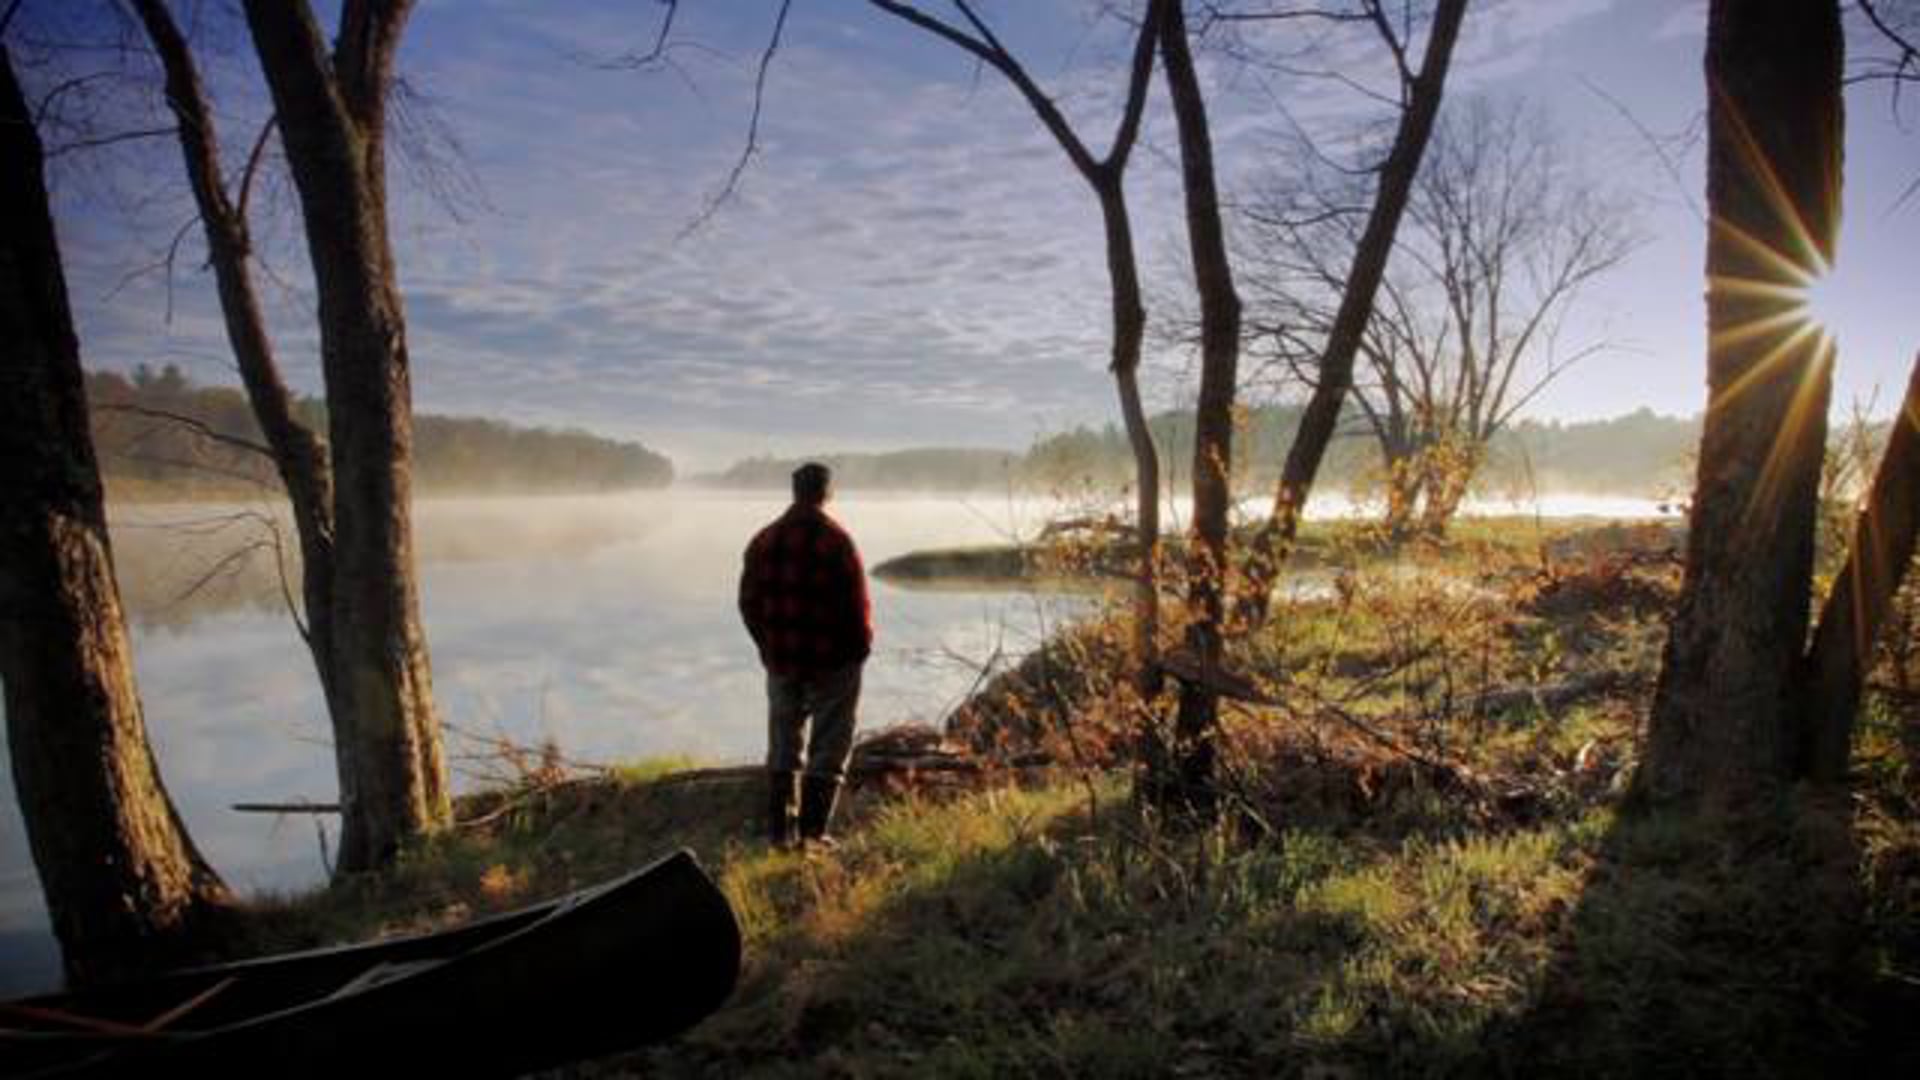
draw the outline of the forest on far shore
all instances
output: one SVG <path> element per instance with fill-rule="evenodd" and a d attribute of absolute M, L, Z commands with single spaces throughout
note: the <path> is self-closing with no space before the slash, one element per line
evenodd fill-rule
<path fill-rule="evenodd" d="M 1643 408 L 1614 418 L 1566 422 L 1519 420 L 1494 434 L 1475 489 L 1490 495 L 1559 491 L 1661 498 L 1690 485 L 1690 456 L 1699 441 L 1699 419 L 1664 416 Z M 1096 428 L 1081 426 L 1040 438 L 1025 453 L 981 448 L 922 448 L 890 452 L 826 453 L 818 457 L 836 470 L 836 484 L 844 490 L 887 489 L 948 491 L 1019 490 L 1059 492 L 1085 487 L 1116 492 L 1131 482 L 1134 465 L 1124 432 L 1115 424 Z M 1247 410 L 1235 442 L 1234 478 L 1243 493 L 1268 493 L 1301 418 L 1299 405 L 1274 405 Z M 1356 411 L 1351 409 L 1322 469 L 1329 490 L 1366 491 L 1377 485 L 1383 458 Z M 688 478 L 700 486 L 746 489 L 784 488 L 801 458 L 759 456 L 741 460 L 722 471 Z M 1190 409 L 1157 413 L 1148 421 L 1162 460 L 1182 476 L 1192 459 L 1194 416 Z"/>
<path fill-rule="evenodd" d="M 114 371 L 92 371 L 85 375 L 93 432 L 104 480 L 112 496 L 139 499 L 233 498 L 279 488 L 272 458 L 262 451 L 258 424 L 243 392 L 235 387 L 198 385 L 172 364 L 157 370 L 142 364 L 130 376 Z M 594 492 L 666 487 L 675 473 L 670 459 L 637 443 L 617 441 L 582 431 L 524 427 L 492 419 L 420 413 L 413 418 L 416 489 L 427 494 Z M 324 404 L 317 398 L 300 397 L 293 404 L 303 422 L 322 432 L 326 427 Z"/>
<path fill-rule="evenodd" d="M 85 375 L 104 480 L 115 497 L 138 499 L 220 498 L 252 494 L 279 484 L 245 395 L 239 388 L 198 384 L 174 365 L 139 366 L 132 374 L 96 370 Z M 494 419 L 421 413 L 415 416 L 415 481 L 422 494 L 576 493 L 665 488 L 676 480 L 672 461 L 650 448 L 581 431 L 525 427 Z M 1575 421 L 1518 420 L 1494 434 L 1474 489 L 1492 497 L 1556 491 L 1662 498 L 1687 488 L 1700 419 L 1664 416 L 1643 408 L 1613 418 Z M 1117 492 L 1130 483 L 1133 463 L 1124 432 L 1111 423 L 1098 428 L 1080 426 L 1038 438 L 1025 452 L 992 448 L 921 447 L 875 452 L 827 452 L 808 456 L 833 466 L 841 490 L 1000 491 L 1060 493 L 1086 489 Z M 1235 444 L 1236 485 L 1245 493 L 1266 492 L 1277 479 L 1277 466 L 1300 423 L 1299 405 L 1267 405 L 1245 411 Z M 1357 414 L 1348 416 L 1328 453 L 1323 473 L 1330 491 L 1372 492 L 1382 471 L 1382 455 Z M 694 486 L 748 490 L 784 490 L 802 457 L 760 455 L 737 461 L 724 470 L 685 477 Z M 1194 420 L 1192 410 L 1167 410 L 1148 421 L 1162 458 L 1179 474 L 1192 459 Z M 324 405 L 318 398 L 302 397 L 294 404 L 303 421 L 325 430 Z M 1885 437 L 1884 423 L 1867 433 L 1876 443 Z"/>

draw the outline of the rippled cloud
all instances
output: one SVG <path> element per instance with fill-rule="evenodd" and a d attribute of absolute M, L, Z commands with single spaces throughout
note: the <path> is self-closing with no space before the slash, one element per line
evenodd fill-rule
<path fill-rule="evenodd" d="M 496 2 L 426 4 L 410 29 L 403 67 L 455 130 L 487 198 L 458 222 L 416 188 L 397 183 L 396 227 L 420 408 L 586 428 L 649 442 L 702 469 L 751 453 L 935 443 L 1018 445 L 1067 423 L 1109 420 L 1106 278 L 1098 212 L 1084 185 L 1017 95 L 943 45 L 864 10 L 799 8 L 769 73 L 758 148 L 736 196 L 700 229 L 688 232 L 743 148 L 754 65 L 770 23 L 772 5 L 692 5 L 683 14 L 682 72 L 605 70 L 592 62 L 650 42 L 652 11 Z M 200 377 L 232 379 L 207 276 L 191 266 L 174 275 L 171 324 L 160 317 L 169 296 L 157 275 L 121 287 L 130 243 L 108 227 L 72 227 L 88 356 L 111 366 L 178 358 Z M 1033 70 L 1100 152 L 1116 116 L 1126 28 L 1064 5 L 999 12 L 1021 32 Z M 1310 124 L 1380 107 L 1349 87 L 1323 80 L 1281 88 L 1261 74 L 1204 53 L 1221 148 L 1256 146 L 1288 117 Z M 1618 0 L 1508 1 L 1468 25 L 1454 93 L 1486 88 L 1540 63 L 1548 45 L 1620 5 Z M 1157 86 L 1129 186 L 1142 260 L 1162 270 L 1184 247 L 1172 127 Z M 271 300 L 276 334 L 297 385 L 318 389 L 312 294 L 282 181 Z M 1369 86 L 1390 78 L 1377 43 L 1351 33 L 1321 41 L 1322 56 Z M 1222 153 L 1230 194 L 1262 155 Z"/>

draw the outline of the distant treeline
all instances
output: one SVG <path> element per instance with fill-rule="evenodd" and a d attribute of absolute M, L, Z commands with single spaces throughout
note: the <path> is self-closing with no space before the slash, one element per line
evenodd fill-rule
<path fill-rule="evenodd" d="M 1523 421 L 1496 436 L 1475 490 L 1497 494 L 1547 490 L 1657 497 L 1683 489 L 1689 479 L 1688 460 L 1699 439 L 1699 420 L 1660 416 L 1645 408 L 1613 419 L 1567 423 Z M 1087 487 L 1116 490 L 1132 481 L 1134 462 L 1124 433 L 1116 424 L 1099 428 L 1079 427 L 1040 439 L 1025 454 L 979 449 L 917 449 L 890 453 L 824 454 L 816 458 L 835 468 L 837 484 L 845 489 L 998 490 L 1062 491 Z M 1235 437 L 1236 480 L 1248 493 L 1271 489 L 1301 417 L 1298 406 L 1249 409 Z M 1378 476 L 1381 458 L 1361 416 L 1347 416 L 1322 468 L 1321 481 L 1326 488 L 1347 492 L 1367 490 Z M 1190 411 L 1169 411 L 1155 415 L 1149 423 L 1161 455 L 1163 473 L 1177 488 L 1191 467 L 1194 417 Z M 803 458 L 761 457 L 741 461 L 724 471 L 695 478 L 702 485 L 745 488 L 780 488 Z"/>
<path fill-rule="evenodd" d="M 137 498 L 195 498 L 248 494 L 279 485 L 274 467 L 264 456 L 239 444 L 260 444 L 261 435 L 242 390 L 233 387 L 197 385 L 172 364 L 157 371 L 143 364 L 130 376 L 108 370 L 86 375 L 93 432 L 103 474 L 112 494 Z M 417 414 L 414 419 L 414 475 L 416 490 L 426 493 L 499 493 L 588 492 L 664 487 L 674 479 L 671 460 L 638 444 L 611 440 L 580 431 L 520 427 L 491 419 Z M 296 403 L 297 416 L 325 436 L 325 406 L 316 398 L 300 398 Z"/>
<path fill-rule="evenodd" d="M 805 460 L 818 460 L 832 467 L 836 486 L 842 489 L 875 489 L 945 491 L 1003 490 L 1022 481 L 1022 455 L 1002 450 L 933 447 L 876 453 L 830 453 L 804 459 L 762 456 L 741 460 L 722 472 L 697 476 L 691 481 L 702 486 L 748 489 L 788 487 L 792 471 Z"/>
<path fill-rule="evenodd" d="M 1559 491 L 1656 497 L 1686 486 L 1689 457 L 1699 439 L 1699 420 L 1660 416 L 1644 408 L 1617 418 L 1569 423 L 1522 421 L 1496 435 L 1473 489 L 1488 495 Z M 1025 455 L 1025 472 L 1032 482 L 1050 485 L 1079 482 L 1110 485 L 1125 483 L 1132 476 L 1132 458 L 1123 432 L 1113 424 L 1100 430 L 1076 429 L 1040 441 Z M 1297 405 L 1249 409 L 1235 435 L 1235 481 L 1244 491 L 1263 494 L 1273 488 L 1303 412 Z M 1377 445 L 1363 418 L 1355 413 L 1344 417 L 1320 471 L 1319 484 L 1330 491 L 1365 492 L 1377 483 L 1382 465 Z M 1149 421 L 1167 473 L 1181 479 L 1192 469 L 1193 413 L 1183 411 L 1158 414 Z"/>

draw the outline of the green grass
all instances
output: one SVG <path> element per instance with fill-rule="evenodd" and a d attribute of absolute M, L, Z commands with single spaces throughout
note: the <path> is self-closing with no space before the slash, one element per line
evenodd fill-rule
<path fill-rule="evenodd" d="M 1840 920 L 1809 916 L 1851 909 L 1846 875 L 1836 887 L 1816 828 L 1730 839 L 1696 822 L 1662 818 L 1622 822 L 1610 808 L 1521 828 L 1381 836 L 1341 818 L 1304 819 L 1257 843 L 1223 833 L 1165 834 L 1132 812 L 1121 776 L 1076 782 L 987 790 L 948 801 L 855 799 L 842 847 L 826 857 L 773 852 L 750 836 L 757 792 L 736 786 L 614 779 L 576 786 L 481 836 L 448 838 L 412 855 L 389 878 L 308 898 L 304 926 L 344 936 L 425 926 L 598 880 L 681 842 L 695 847 L 733 903 L 748 945 L 741 984 L 727 1007 L 672 1045 L 576 1068 L 580 1075 L 878 1076 L 1169 1075 L 1177 1066 L 1195 1075 L 1468 1075 L 1544 1062 L 1565 1073 L 1603 1075 L 1721 1071 L 1780 1076 L 1865 1051 Z M 1885 841 L 1912 856 L 1920 845 L 1911 834 Z"/>
<path fill-rule="evenodd" d="M 1003 780 L 957 796 L 852 794 L 837 851 L 808 857 L 770 850 L 756 837 L 761 791 L 751 776 L 687 782 L 682 761 L 647 761 L 558 789 L 506 791 L 466 802 L 462 816 L 486 821 L 415 850 L 389 875 L 271 904 L 259 920 L 261 949 L 437 925 L 603 880 L 680 845 L 693 848 L 730 897 L 747 941 L 742 981 L 726 1007 L 672 1044 L 571 1069 L 583 1076 L 1129 1076 L 1836 1075 L 1892 1060 L 1894 1076 L 1920 1069 L 1913 1014 L 1920 995 L 1920 812 L 1911 775 L 1910 718 L 1876 697 L 1864 721 L 1851 800 L 1801 794 L 1740 822 L 1625 813 L 1608 790 L 1570 773 L 1581 748 L 1602 743 L 1629 755 L 1646 690 L 1630 687 L 1547 710 L 1521 705 L 1484 716 L 1445 711 L 1443 691 L 1549 682 L 1595 666 L 1650 671 L 1657 655 L 1656 611 L 1622 612 L 1612 600 L 1660 586 L 1607 573 L 1557 578 L 1543 589 L 1517 560 L 1486 596 L 1444 599 L 1396 577 L 1362 575 L 1354 598 L 1290 607 L 1239 659 L 1255 672 L 1303 680 L 1414 745 L 1550 790 L 1524 814 L 1490 815 L 1431 785 L 1378 748 L 1276 709 L 1232 713 L 1227 759 L 1237 780 L 1227 826 L 1176 833 L 1134 809 L 1122 771 L 1065 772 L 1021 786 Z M 1452 604 L 1443 634 L 1427 625 L 1438 603 Z"/>

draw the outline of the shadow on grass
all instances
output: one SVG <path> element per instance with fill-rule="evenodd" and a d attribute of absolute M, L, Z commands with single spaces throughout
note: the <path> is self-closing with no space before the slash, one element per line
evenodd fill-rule
<path fill-rule="evenodd" d="M 940 815 L 909 804 L 881 809 L 865 833 L 831 859 L 791 858 L 760 866 L 744 909 L 749 923 L 766 918 L 746 978 L 730 1006 L 678 1043 L 626 1061 L 598 1063 L 580 1075 L 1164 1076 L 1177 1067 L 1199 1076 L 1252 1069 L 1271 1076 L 1282 1063 L 1302 1061 L 1297 1011 L 1318 1008 L 1320 988 L 1360 936 L 1357 918 L 1277 902 L 1324 876 L 1340 859 L 1333 845 L 1302 840 L 1291 852 L 1194 873 L 1186 852 L 1150 851 L 1128 837 L 1131 813 L 1110 802 L 1091 820 L 1078 792 L 1061 790 L 989 793 Z"/>
<path fill-rule="evenodd" d="M 568 1076 L 1054 1076 L 1701 1075 L 1920 1075 L 1913 994 L 1862 969 L 1860 842 L 1849 802 L 1798 797 L 1765 821 L 1709 824 L 1669 815 L 1629 817 L 1602 811 L 1498 831 L 1447 825 L 1440 811 L 1355 816 L 1293 805 L 1287 830 L 1255 844 L 1213 833 L 1170 837 L 1142 827 L 1115 778 L 1079 785 L 977 792 L 946 802 L 855 793 L 837 852 L 815 858 L 771 852 L 753 836 L 761 790 L 751 780 L 695 785 L 639 781 L 583 785 L 515 807 L 482 836 L 451 838 L 383 880 L 342 887 L 301 911 L 309 929 L 330 916 L 384 929 L 513 906 L 608 877 L 676 846 L 693 846 L 730 895 L 747 936 L 747 968 L 729 1005 L 673 1044 L 568 1070 Z"/>
<path fill-rule="evenodd" d="M 1676 812 L 1623 813 L 1598 844 L 1580 899 L 1554 946 L 1554 956 L 1528 1009 L 1488 1026 L 1480 1055 L 1464 1072 L 1508 1076 L 1703 1076 L 1920 1075 L 1911 998 L 1904 1023 L 1887 1026 L 1888 985 L 1864 969 L 1860 848 L 1845 794 L 1795 793 L 1767 814 L 1736 821 L 1708 820 Z"/>

